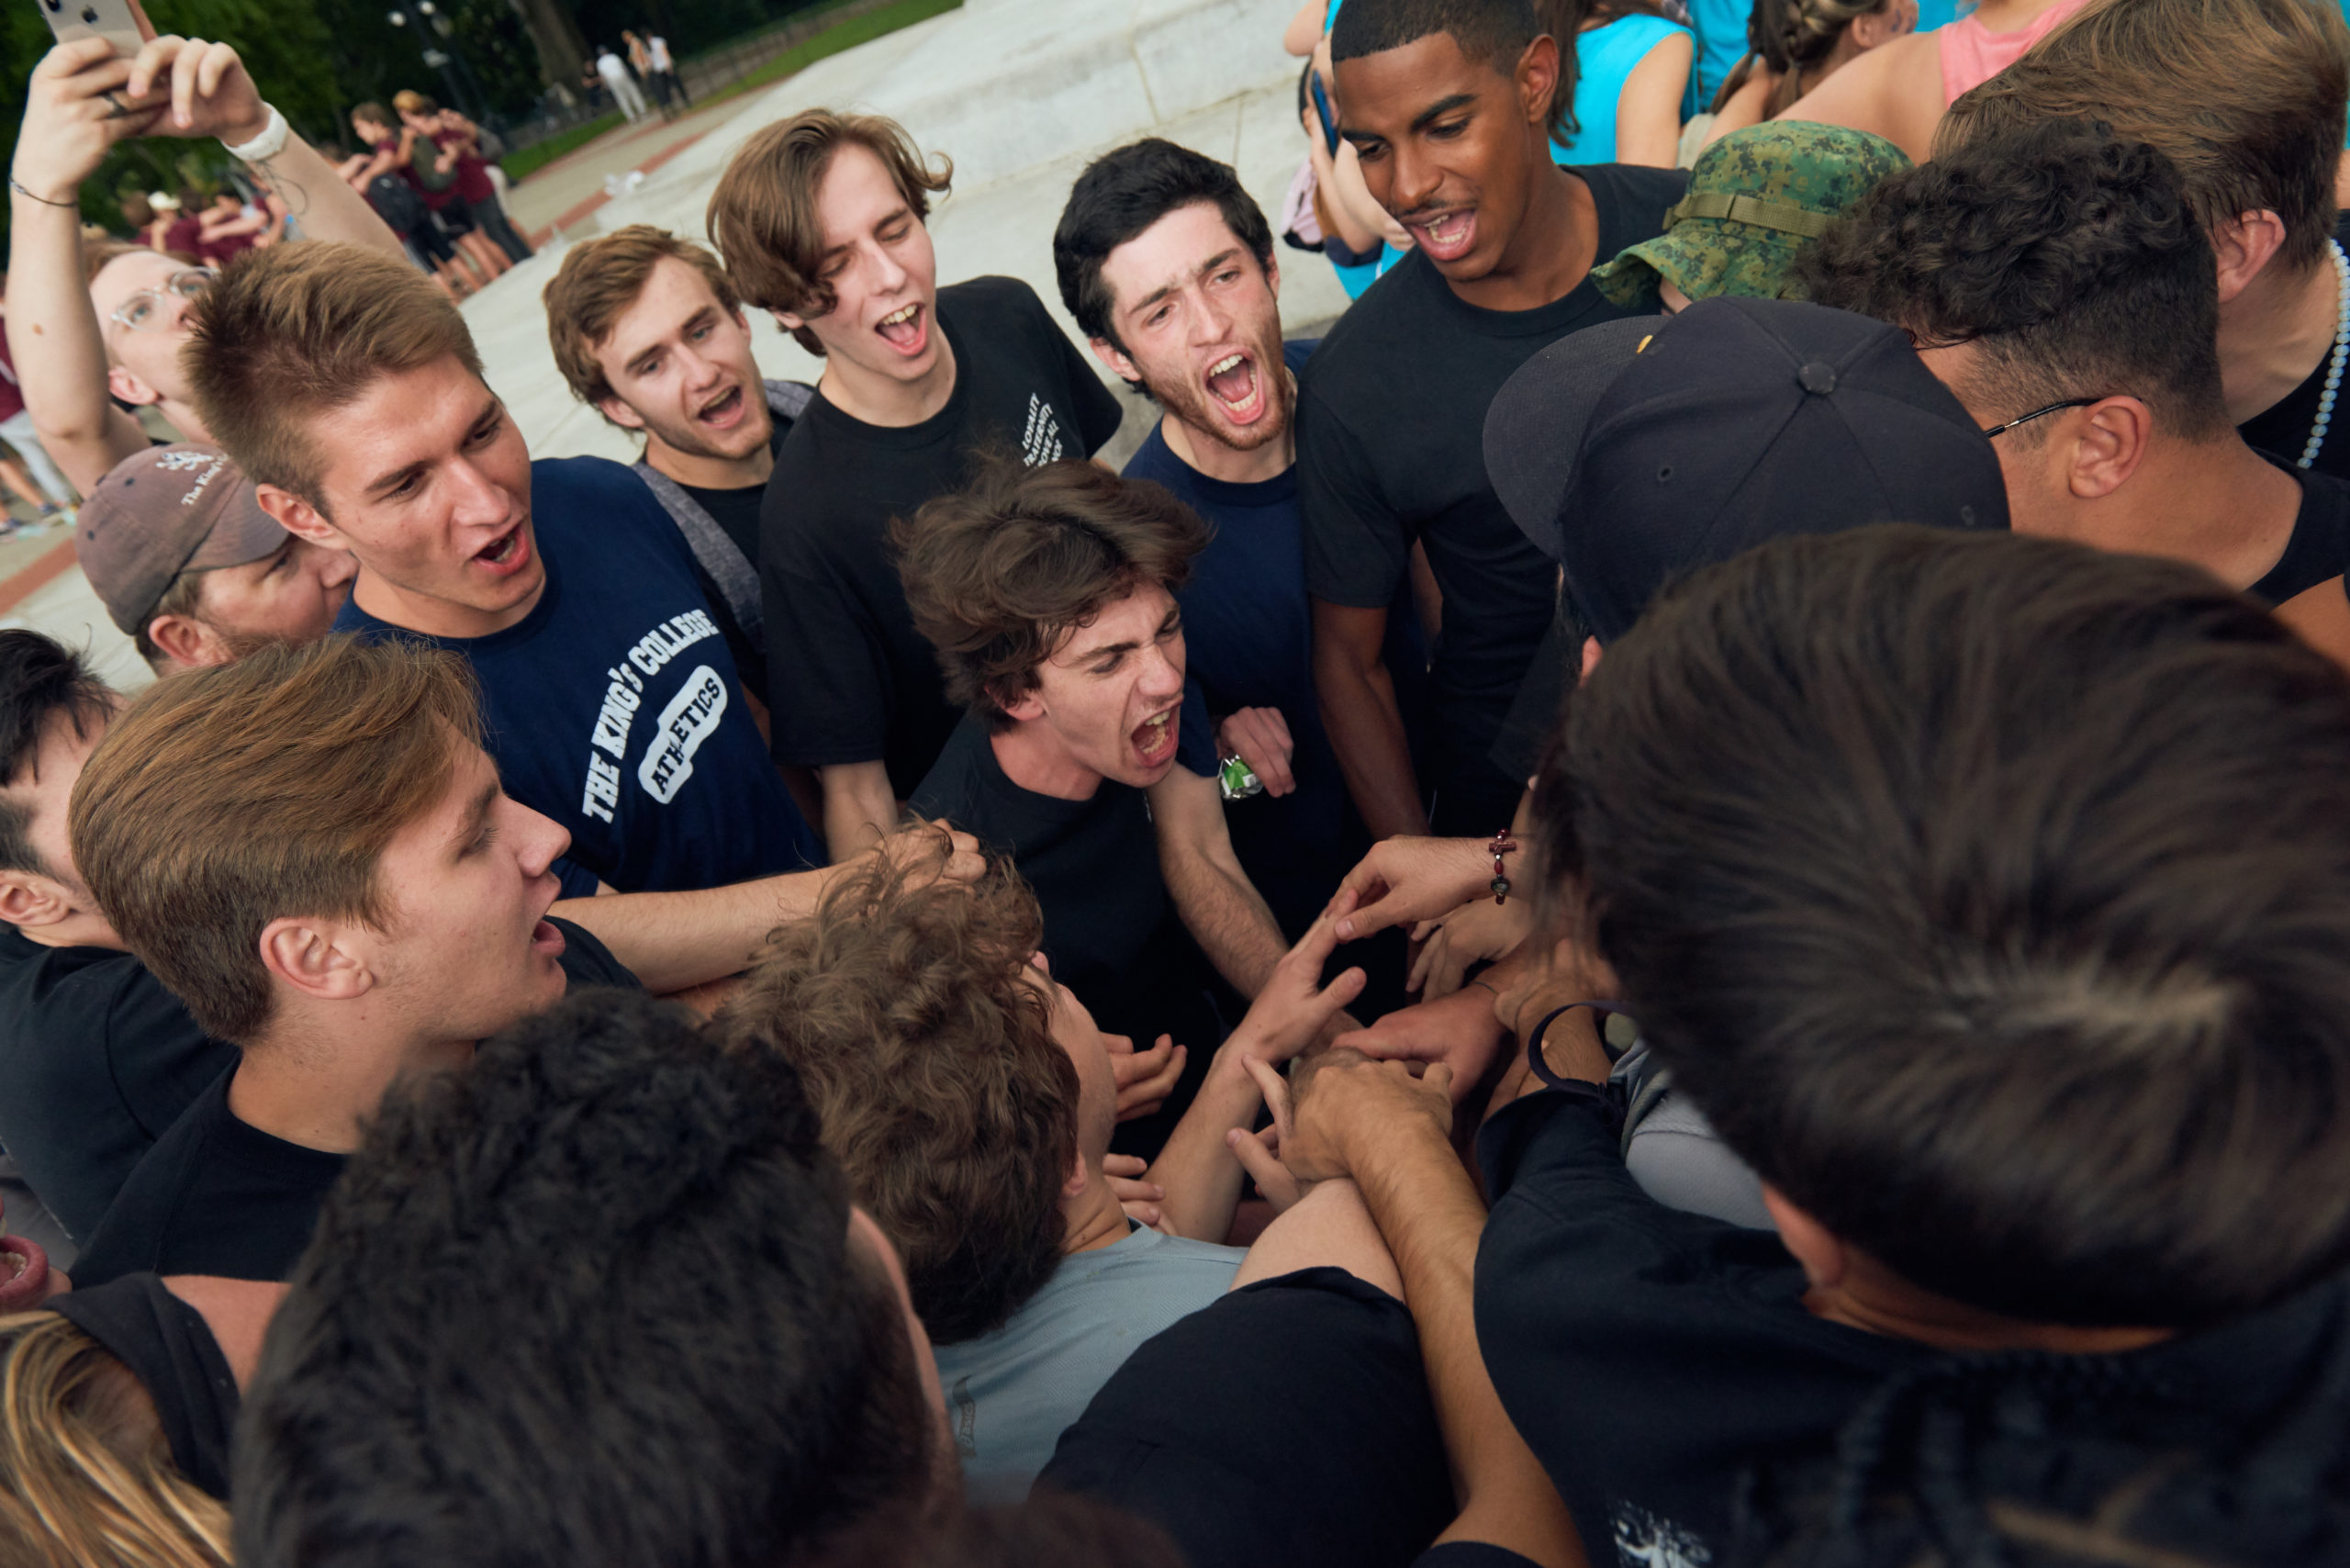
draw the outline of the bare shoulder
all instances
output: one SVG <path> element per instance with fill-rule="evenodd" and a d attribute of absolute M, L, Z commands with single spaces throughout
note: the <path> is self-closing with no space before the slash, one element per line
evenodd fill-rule
<path fill-rule="evenodd" d="M 1930 157 L 1933 134 L 1945 107 L 1942 83 L 1940 39 L 1935 31 L 1902 37 L 1861 55 L 1806 95 L 1777 118 L 1841 125 L 1885 136 L 1919 162 Z"/>

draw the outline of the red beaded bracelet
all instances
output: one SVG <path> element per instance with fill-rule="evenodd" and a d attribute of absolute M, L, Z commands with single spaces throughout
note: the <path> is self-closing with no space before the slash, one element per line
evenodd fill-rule
<path fill-rule="evenodd" d="M 1494 835 L 1488 848 L 1493 858 L 1494 874 L 1489 885 L 1497 905 L 1505 903 L 1512 883 L 1504 870 L 1504 854 L 1516 851 L 1519 846 L 1505 828 Z"/>

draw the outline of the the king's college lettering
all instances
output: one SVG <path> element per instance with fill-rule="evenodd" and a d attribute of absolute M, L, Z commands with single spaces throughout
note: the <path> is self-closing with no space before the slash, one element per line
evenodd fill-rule
<path fill-rule="evenodd" d="M 594 725 L 582 801 L 582 813 L 610 823 L 615 818 L 622 776 L 619 764 L 625 758 L 633 721 L 643 701 L 645 678 L 657 674 L 691 644 L 720 634 L 707 611 L 697 610 L 678 614 L 643 634 L 607 673 L 610 682 Z M 726 706 L 723 681 L 707 666 L 695 670 L 659 716 L 660 735 L 650 747 L 640 769 L 640 784 L 655 799 L 666 804 L 690 775 L 692 755 L 716 728 Z"/>

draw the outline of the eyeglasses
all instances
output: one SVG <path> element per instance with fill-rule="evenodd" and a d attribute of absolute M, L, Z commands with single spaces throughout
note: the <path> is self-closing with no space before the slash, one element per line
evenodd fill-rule
<path fill-rule="evenodd" d="M 2053 403 L 2022 415 L 1998 425 L 1986 429 L 1982 431 L 1986 438 L 1995 438 L 2007 431 L 2055 412 L 2067 409 L 2089 406 L 2102 399 L 2097 398 L 2078 398 Z"/>
<path fill-rule="evenodd" d="M 130 296 L 108 316 L 110 319 L 132 330 L 157 330 L 162 325 L 162 313 L 166 294 L 192 302 L 206 294 L 216 281 L 216 274 L 208 269 L 190 268 L 174 273 L 160 288 L 142 289 Z"/>

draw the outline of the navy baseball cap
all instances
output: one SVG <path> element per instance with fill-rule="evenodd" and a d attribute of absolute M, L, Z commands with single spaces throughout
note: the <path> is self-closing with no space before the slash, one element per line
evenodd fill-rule
<path fill-rule="evenodd" d="M 1527 537 L 1563 567 L 1568 589 L 1587 627 L 1605 643 L 1623 634 L 1668 580 L 1772 539 L 1896 521 L 1974 530 L 2007 529 L 2009 511 L 1995 450 L 1955 397 L 1928 370 L 1900 330 L 1856 314 L 1796 301 L 1721 297 L 1696 302 L 1676 316 L 1631 318 L 1587 329 L 1551 344 L 1515 372 L 1490 406 L 1483 439 L 1495 493 Z"/>

